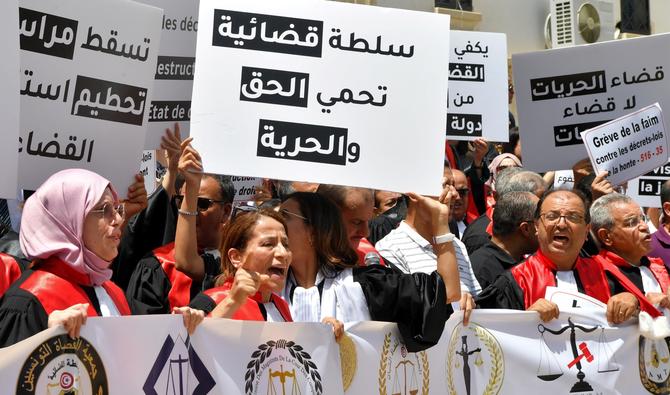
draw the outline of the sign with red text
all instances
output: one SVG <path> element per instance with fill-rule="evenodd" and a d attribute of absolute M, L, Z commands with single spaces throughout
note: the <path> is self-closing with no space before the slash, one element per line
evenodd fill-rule
<path fill-rule="evenodd" d="M 2 142 L 0 146 L 0 167 L 4 176 L 0 179 L 0 198 L 15 199 L 17 195 L 17 180 L 18 162 L 17 143 L 19 136 L 19 98 L 15 95 L 19 88 L 19 77 L 17 73 L 19 66 L 19 40 L 16 36 L 16 22 L 18 18 L 17 0 L 11 0 L 0 3 L 0 34 L 3 38 L 0 42 L 0 52 L 4 55 L 0 64 L 0 116 L 3 120 Z"/>
<path fill-rule="evenodd" d="M 587 156 L 581 138 L 581 132 L 613 120 L 657 102 L 664 108 L 670 107 L 670 78 L 665 78 L 665 73 L 670 70 L 670 51 L 660 51 L 659 48 L 670 48 L 670 34 L 661 34 L 632 39 L 619 40 L 513 55 L 513 70 L 524 167 L 539 172 L 570 168 L 577 162 Z"/>
<path fill-rule="evenodd" d="M 207 172 L 253 177 L 318 182 L 438 195 L 443 164 L 449 54 L 449 19 L 445 15 L 325 1 L 203 0 L 200 5 L 197 51 L 197 70 L 194 81 L 191 132 Z"/>
<path fill-rule="evenodd" d="M 613 185 L 617 185 L 657 168 L 668 161 L 668 140 L 660 107 L 657 103 L 630 114 L 581 133 L 581 137 L 586 147 L 595 172 L 608 171 L 608 179 Z"/>
<path fill-rule="evenodd" d="M 34 190 L 53 173 L 66 168 L 84 168 L 95 172 L 109 179 L 123 196 L 137 171 L 137 161 L 141 156 L 144 144 L 160 35 L 161 10 L 131 1 L 120 0 L 63 0 L 55 2 L 46 2 L 38 0 L 21 0 L 19 6 L 20 70 L 20 104 L 19 187 Z"/>

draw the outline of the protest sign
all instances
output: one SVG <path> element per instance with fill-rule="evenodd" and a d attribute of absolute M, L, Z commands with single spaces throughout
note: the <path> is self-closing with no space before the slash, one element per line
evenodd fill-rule
<path fill-rule="evenodd" d="M 508 110 L 508 76 L 506 34 L 468 31 L 452 31 L 450 38 L 451 45 L 449 69 L 449 90 L 447 116 L 447 138 L 451 140 L 471 140 L 482 137 L 490 141 L 505 142 L 509 141 L 508 126 L 509 119 Z"/>
<path fill-rule="evenodd" d="M 17 72 L 19 68 L 19 41 L 16 35 L 16 22 L 18 18 L 18 4 L 16 0 L 4 1 L 0 5 L 0 35 L 5 38 L 0 42 L 0 51 L 3 55 L 3 59 L 0 63 L 0 116 L 3 120 L 3 131 L 0 138 L 0 166 L 4 175 L 0 180 L 0 198 L 15 199 L 17 195 L 17 183 L 18 157 L 17 144 L 19 137 L 19 98 L 15 95 L 19 88 L 19 78 Z"/>
<path fill-rule="evenodd" d="M 242 202 L 254 200 L 258 189 L 262 182 L 262 178 L 250 177 L 242 177 L 232 176 L 231 179 L 233 183 L 235 191 L 234 202 Z"/>
<path fill-rule="evenodd" d="M 665 72 L 670 69 L 670 52 L 657 50 L 670 46 L 670 33 L 626 40 L 621 40 L 522 54 L 513 54 L 513 69 L 523 155 L 524 166 L 534 171 L 545 171 L 570 168 L 587 155 L 581 139 L 581 132 L 657 102 L 664 108 L 670 105 L 670 79 L 665 79 Z"/>
<path fill-rule="evenodd" d="M 144 179 L 144 184 L 147 195 L 151 195 L 155 190 L 157 186 L 156 167 L 156 152 L 153 150 L 143 150 L 142 157 L 140 165 L 140 173 Z"/>
<path fill-rule="evenodd" d="M 661 108 L 657 103 L 639 110 L 633 113 L 580 133 L 587 150 L 596 174 L 602 171 L 608 171 L 608 180 L 615 186 L 654 169 L 668 161 L 668 140 L 664 125 Z"/>
<path fill-rule="evenodd" d="M 572 189 L 574 185 L 574 174 L 572 170 L 556 170 L 554 177 L 553 189 Z"/>
<path fill-rule="evenodd" d="M 182 139 L 188 137 L 190 128 L 191 98 L 193 79 L 195 72 L 195 54 L 196 38 L 198 27 L 198 0 L 139 0 L 138 2 L 164 9 L 164 14 L 162 20 L 160 45 L 154 79 L 145 148 L 150 149 L 158 148 L 160 144 L 160 138 L 164 135 L 166 127 L 174 130 L 174 123 L 179 122 Z"/>
<path fill-rule="evenodd" d="M 444 154 L 444 137 L 449 47 L 449 19 L 444 15 L 364 6 L 337 2 L 246 0 L 217 1 L 205 0 L 200 5 L 197 51 L 197 70 L 194 82 L 191 131 L 196 149 L 201 153 L 206 172 L 369 187 L 387 190 L 410 191 L 433 195 L 439 194 Z"/>
<path fill-rule="evenodd" d="M 662 207 L 661 196 L 661 190 L 663 183 L 670 180 L 670 163 L 664 163 L 663 165 L 641 176 L 629 181 L 626 194 L 634 199 L 641 207 Z"/>
<path fill-rule="evenodd" d="M 48 176 L 57 171 L 68 168 L 87 168 L 109 179 L 123 196 L 133 179 L 144 143 L 151 89 L 160 37 L 161 10 L 129 1 L 102 0 L 93 2 L 82 0 L 66 0 L 55 2 L 47 2 L 36 0 L 21 0 L 19 9 L 20 61 L 21 65 L 19 175 L 20 188 L 35 190 Z"/>

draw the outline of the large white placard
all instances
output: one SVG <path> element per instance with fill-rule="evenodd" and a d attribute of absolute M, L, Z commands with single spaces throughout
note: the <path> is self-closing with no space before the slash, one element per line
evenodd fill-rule
<path fill-rule="evenodd" d="M 449 48 L 449 19 L 443 15 L 332 2 L 249 0 L 203 0 L 200 5 L 197 51 L 197 70 L 194 83 L 191 131 L 195 147 L 201 152 L 206 172 L 339 184 L 435 195 L 439 192 L 444 153 L 444 137 Z"/>
<path fill-rule="evenodd" d="M 191 98 L 193 79 L 195 72 L 195 60 L 196 38 L 198 27 L 198 0 L 138 0 L 138 2 L 164 9 L 160 45 L 155 73 L 145 148 L 154 149 L 160 147 L 160 137 L 164 135 L 166 127 L 174 130 L 174 123 L 179 122 L 182 139 L 188 137 L 190 128 Z"/>
<path fill-rule="evenodd" d="M 612 121 L 580 133 L 595 172 L 608 171 L 608 180 L 613 184 L 618 185 L 656 168 L 668 161 L 668 140 L 661 109 L 658 104 L 654 104 Z"/>
<path fill-rule="evenodd" d="M 513 54 L 513 69 L 523 153 L 524 166 L 535 171 L 545 171 L 570 168 L 578 161 L 587 156 L 580 136 L 581 132 L 657 102 L 664 108 L 670 105 L 670 78 L 665 78 L 665 72 L 670 71 L 670 52 L 658 49 L 670 47 L 670 33 L 640 38 L 607 42 L 524 54 Z"/>
<path fill-rule="evenodd" d="M 660 195 L 662 186 L 666 181 L 670 180 L 670 161 L 649 172 L 628 182 L 628 187 L 626 194 L 634 199 L 641 207 L 662 207 Z"/>
<path fill-rule="evenodd" d="M 36 189 L 45 179 L 56 171 L 68 168 L 84 168 L 97 172 L 110 180 L 123 196 L 126 192 L 126 188 L 133 180 L 144 143 L 159 41 L 162 10 L 130 1 L 102 0 L 98 1 L 70 0 L 47 2 L 36 0 L 21 0 L 19 11 L 20 28 L 21 92 L 19 167 L 19 186 L 25 189 Z"/>
<path fill-rule="evenodd" d="M 0 42 L 0 52 L 4 55 L 0 65 L 0 117 L 3 121 L 3 131 L 0 137 L 0 168 L 2 168 L 3 176 L 0 180 L 0 198 L 15 199 L 17 195 L 17 182 L 18 160 L 17 143 L 19 136 L 19 100 L 15 93 L 19 90 L 19 80 L 18 76 L 19 66 L 19 41 L 16 35 L 16 22 L 18 18 L 17 0 L 3 1 L 0 5 L 0 36 L 4 37 Z"/>
<path fill-rule="evenodd" d="M 451 45 L 449 71 L 449 88 L 447 124 L 447 138 L 451 140 L 472 140 L 482 137 L 490 141 L 505 142 L 509 141 L 508 126 L 508 79 L 506 34 L 468 31 L 452 31 L 450 38 Z"/>

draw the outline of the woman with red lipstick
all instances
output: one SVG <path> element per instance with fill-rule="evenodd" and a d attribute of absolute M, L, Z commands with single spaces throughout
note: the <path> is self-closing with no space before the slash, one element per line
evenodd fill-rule
<path fill-rule="evenodd" d="M 118 253 L 118 248 L 125 211 L 114 188 L 109 181 L 95 173 L 81 169 L 68 169 L 54 174 L 26 201 L 23 212 L 20 239 L 21 248 L 25 255 L 33 261 L 32 266 L 9 289 L 0 303 L 0 347 L 11 345 L 50 327 L 62 324 L 72 337 L 77 337 L 88 316 L 117 316 L 131 314 L 122 291 L 110 281 L 112 272 L 109 266 Z M 191 333 L 204 315 L 187 307 L 175 311 L 183 314 L 186 326 Z"/>

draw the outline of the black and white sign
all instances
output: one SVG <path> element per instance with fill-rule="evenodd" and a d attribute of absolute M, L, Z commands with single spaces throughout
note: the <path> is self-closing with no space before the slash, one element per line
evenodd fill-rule
<path fill-rule="evenodd" d="M 0 135 L 0 165 L 3 175 L 0 179 L 0 198 L 15 199 L 17 195 L 17 185 L 18 155 L 16 143 L 19 137 L 19 99 L 16 94 L 20 83 L 17 71 L 19 67 L 19 39 L 16 35 L 16 22 L 19 15 L 17 0 L 8 0 L 0 3 L 0 35 L 5 38 L 0 41 L 0 50 L 3 54 L 3 58 L 0 64 L 0 116 L 3 120 L 3 131 Z"/>

